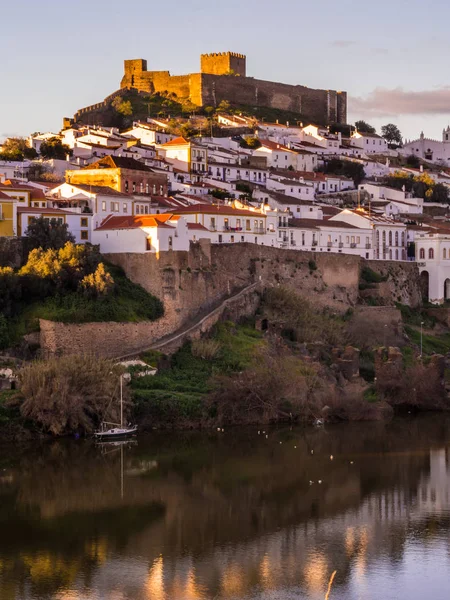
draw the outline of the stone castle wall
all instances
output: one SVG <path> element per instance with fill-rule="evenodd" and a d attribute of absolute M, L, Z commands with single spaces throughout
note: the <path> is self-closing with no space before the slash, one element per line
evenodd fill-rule
<path fill-rule="evenodd" d="M 356 307 L 359 295 L 359 284 L 362 265 L 369 264 L 373 270 L 388 276 L 385 302 L 392 307 L 399 297 L 403 303 L 414 305 L 420 303 L 420 287 L 418 271 L 415 264 L 375 261 L 366 262 L 358 256 L 296 251 L 251 244 L 233 244 L 211 245 L 208 239 L 192 244 L 190 252 L 166 252 L 159 255 L 130 253 L 106 255 L 106 259 L 122 267 L 129 278 L 163 300 L 165 308 L 165 316 L 156 322 L 128 323 L 95 323 L 79 325 L 67 325 L 42 321 L 41 326 L 41 344 L 44 354 L 75 352 L 93 353 L 116 358 L 144 350 L 162 339 L 161 349 L 167 350 L 164 339 L 178 331 L 185 332 L 175 341 L 174 348 L 178 347 L 188 337 L 196 337 L 211 327 L 219 319 L 228 317 L 237 320 L 240 316 L 252 314 L 256 306 L 255 289 L 251 289 L 226 307 L 222 306 L 223 302 L 254 284 L 260 292 L 268 287 L 282 285 L 293 289 L 319 308 L 327 307 L 342 315 L 351 307 L 355 309 L 355 318 L 359 324 L 356 329 L 362 330 L 362 324 L 368 324 L 367 335 L 394 335 L 392 342 L 399 343 L 401 334 L 399 312 L 394 308 Z M 197 322 L 206 315 L 211 315 L 197 327 Z"/>
<path fill-rule="evenodd" d="M 312 120 L 324 124 L 335 122 L 345 123 L 347 119 L 347 96 L 345 92 L 314 89 L 299 85 L 292 85 L 255 79 L 246 76 L 245 56 L 231 53 L 201 55 L 201 72 L 187 75 L 173 76 L 167 71 L 146 71 L 147 63 L 142 59 L 125 61 L 125 73 L 121 83 L 121 88 L 132 89 L 148 93 L 166 92 L 187 99 L 200 106 L 210 105 L 215 107 L 224 99 L 235 103 L 288 110 L 299 113 Z M 229 75 L 230 71 L 237 75 Z"/>

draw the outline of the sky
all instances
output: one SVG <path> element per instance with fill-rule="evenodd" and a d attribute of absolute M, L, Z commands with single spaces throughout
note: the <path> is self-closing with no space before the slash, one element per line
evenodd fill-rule
<path fill-rule="evenodd" d="M 119 87 L 125 58 L 146 58 L 149 70 L 169 70 L 173 75 L 199 71 L 200 53 L 231 51 L 247 54 L 247 74 L 256 78 L 328 89 L 347 90 L 349 97 L 348 122 L 363 119 L 378 128 L 391 121 L 398 125 L 404 137 L 415 140 L 423 129 L 427 137 L 441 139 L 442 129 L 450 123 L 450 85 L 447 61 L 450 49 L 450 3 L 445 0 L 338 0 L 285 0 L 279 3 L 272 0 L 174 0 L 163 2 L 159 0 L 17 0 L 2 4 L 0 46 L 0 137 L 61 130 L 63 116 L 72 116 L 77 109 L 100 101 Z"/>

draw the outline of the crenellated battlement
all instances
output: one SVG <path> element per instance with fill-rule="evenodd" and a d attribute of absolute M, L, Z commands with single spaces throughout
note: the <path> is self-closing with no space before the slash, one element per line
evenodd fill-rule
<path fill-rule="evenodd" d="M 229 56 L 246 60 L 246 55 L 241 54 L 239 53 L 231 52 L 227 51 L 229 52 L 213 53 L 209 53 L 203 54 L 202 53 L 201 58 L 206 57 L 225 57 Z"/>

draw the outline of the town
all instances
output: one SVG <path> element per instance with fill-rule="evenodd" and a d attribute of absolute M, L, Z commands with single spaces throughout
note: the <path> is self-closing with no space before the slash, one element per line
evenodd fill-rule
<path fill-rule="evenodd" d="M 216 107 L 204 107 L 204 116 L 194 112 L 186 117 L 156 116 L 134 121 L 125 129 L 91 122 L 98 112 L 79 111 L 77 119 L 64 119 L 65 127 L 59 132 L 36 133 L 23 140 L 6 139 L 0 153 L 0 236 L 23 236 L 32 220 L 39 218 L 66 225 L 78 243 L 98 244 L 102 253 L 155 253 L 188 250 L 191 244 L 207 238 L 213 244 L 253 244 L 305 251 L 359 255 L 364 259 L 390 261 L 418 261 L 425 296 L 433 303 L 441 303 L 450 297 L 450 220 L 448 216 L 450 184 L 450 128 L 444 129 L 442 142 L 427 140 L 422 133 L 418 141 L 403 143 L 394 125 L 387 125 L 384 137 L 363 121 L 353 126 L 337 123 L 320 126 L 310 123 L 270 122 L 233 110 L 226 99 Z M 131 103 L 118 94 L 113 102 L 123 114 L 129 112 Z M 130 85 L 136 61 L 125 61 Z M 232 61 L 246 58 L 229 52 L 218 57 Z"/>

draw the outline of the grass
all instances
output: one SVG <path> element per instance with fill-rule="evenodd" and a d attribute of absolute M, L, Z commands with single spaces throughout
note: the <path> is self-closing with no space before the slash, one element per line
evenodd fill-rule
<path fill-rule="evenodd" d="M 395 304 L 397 309 L 399 309 L 401 313 L 403 322 L 409 325 L 414 326 L 420 327 L 422 322 L 426 328 L 433 328 L 436 323 L 436 319 L 428 315 L 425 311 L 418 309 L 414 309 L 409 306 L 397 302 Z"/>
<path fill-rule="evenodd" d="M 218 349 L 214 356 L 203 358 L 192 353 L 192 343 L 187 343 L 173 355 L 170 368 L 161 370 L 154 376 L 149 376 L 133 379 L 132 384 L 137 416 L 140 420 L 147 419 L 152 423 L 172 424 L 201 419 L 203 412 L 203 399 L 212 390 L 211 379 L 213 375 L 243 370 L 250 364 L 256 350 L 263 342 L 261 333 L 247 326 L 239 326 L 229 322 L 218 324 L 211 336 Z"/>
<path fill-rule="evenodd" d="M 164 314 L 164 308 L 162 302 L 143 288 L 127 279 L 122 269 L 108 264 L 108 270 L 114 278 L 115 284 L 114 291 L 105 297 L 96 299 L 88 298 L 77 292 L 68 292 L 63 295 L 51 296 L 41 301 L 22 306 L 18 315 L 8 320 L 9 334 L 11 341 L 16 344 L 25 334 L 39 331 L 39 318 L 58 322 L 69 323 L 104 322 L 110 321 L 119 322 L 137 322 L 147 320 L 156 320 Z"/>
<path fill-rule="evenodd" d="M 4 390 L 0 392 L 0 425 L 3 425 L 18 419 L 20 416 L 19 411 L 17 407 L 10 407 L 6 405 L 8 401 L 14 397 L 18 392 L 14 390 Z"/>
<path fill-rule="evenodd" d="M 422 337 L 422 346 L 424 355 L 441 354 L 447 354 L 450 350 L 450 332 L 442 335 L 436 336 L 424 333 Z M 419 347 L 421 342 L 420 330 L 414 328 L 410 326 L 406 325 L 405 330 L 412 343 Z"/>

